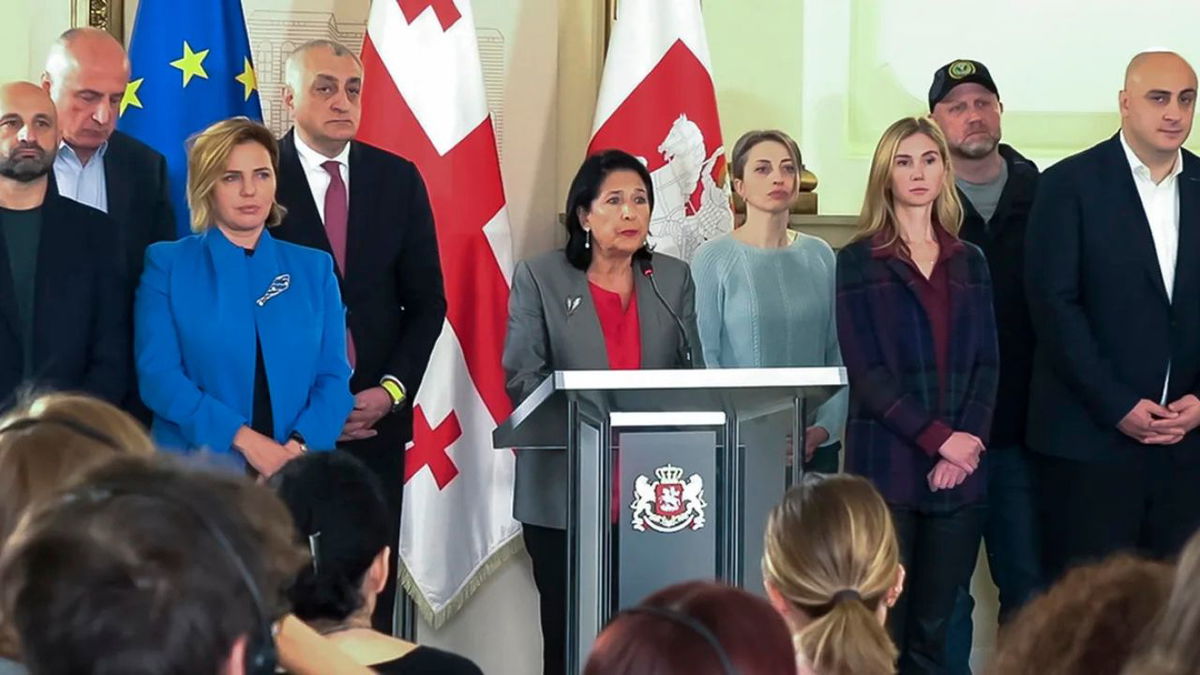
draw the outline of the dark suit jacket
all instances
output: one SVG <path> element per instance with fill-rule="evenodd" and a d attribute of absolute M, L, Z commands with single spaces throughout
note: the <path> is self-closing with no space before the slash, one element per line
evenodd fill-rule
<path fill-rule="evenodd" d="M 123 265 L 134 287 L 140 278 L 146 249 L 150 244 L 160 241 L 173 240 L 176 236 L 176 226 L 169 195 L 166 162 L 163 155 L 129 135 L 116 130 L 109 140 L 104 159 L 108 214 L 117 224 L 120 234 Z"/>
<path fill-rule="evenodd" d="M 987 223 L 963 193 L 958 191 L 964 210 L 964 221 L 959 234 L 961 238 L 979 246 L 985 254 L 991 275 L 999 343 L 1000 369 L 996 408 L 991 429 L 991 448 L 1024 444 L 1034 346 L 1034 336 L 1025 294 L 1024 247 L 1026 226 L 1038 184 L 1039 174 L 1037 166 L 1009 146 L 1001 144 L 999 151 L 1007 165 L 1008 176 L 992 219 Z"/>
<path fill-rule="evenodd" d="M 1200 159 L 1184 150 L 1182 173 L 1176 178 L 1179 198 L 1179 244 L 1172 303 L 1168 300 L 1148 222 L 1117 135 L 1044 171 L 1028 225 L 1026 259 L 1028 300 L 1038 341 L 1031 387 L 1028 439 L 1033 451 L 1076 460 L 1093 461 L 1117 459 L 1145 449 L 1115 428 L 1140 399 L 1160 400 L 1170 363 L 1169 403 L 1188 393 L 1200 393 Z M 1200 436 L 1193 432 L 1174 447 L 1193 455 L 1200 447 Z"/>
<path fill-rule="evenodd" d="M 588 285 L 586 273 L 572 266 L 561 249 L 519 263 L 514 273 L 510 297 L 508 326 L 503 355 L 508 394 L 516 406 L 554 370 L 603 370 L 609 367 L 604 338 Z M 523 522 L 562 529 L 566 527 L 567 459 L 563 451 L 524 450 L 517 453 L 514 516 Z M 650 370 L 683 367 L 683 340 L 677 324 L 655 295 L 648 279 L 641 274 L 634 274 L 641 341 L 641 366 Z M 654 277 L 665 299 L 681 319 L 687 331 L 695 367 L 703 367 L 694 306 L 695 289 L 687 263 L 662 254 L 653 254 Z"/>
<path fill-rule="evenodd" d="M 125 398 L 132 375 L 131 321 L 129 315 L 132 298 L 122 272 L 118 268 L 117 225 L 103 213 L 57 194 L 51 187 L 44 203 L 35 282 L 34 335 L 32 382 L 35 386 L 88 392 L 118 404 Z M 7 407 L 23 381 L 24 362 L 17 305 L 4 237 L 0 237 L 0 408 Z"/>
<path fill-rule="evenodd" d="M 442 329 L 446 305 L 433 217 L 424 184 L 415 166 L 406 159 L 354 140 L 349 149 L 349 214 L 345 271 L 337 270 L 343 302 L 347 308 L 346 321 L 356 349 L 356 366 L 349 384 L 353 393 L 378 385 L 382 376 L 392 374 L 405 384 L 409 401 L 414 399 L 435 342 Z M 282 224 L 271 232 L 275 238 L 331 252 L 331 247 L 296 150 L 293 130 L 281 139 L 277 200 L 289 210 Z M 399 452 L 412 435 L 411 404 L 397 414 L 384 417 L 375 427 L 380 436 L 351 444 L 387 444 Z"/>
<path fill-rule="evenodd" d="M 983 253 L 971 243 L 942 238 L 944 251 L 938 265 L 947 265 L 950 302 L 949 354 L 942 391 L 929 318 L 913 286 L 921 281 L 912 265 L 862 239 L 840 250 L 837 262 L 837 319 L 839 340 L 849 382 L 850 402 L 845 439 L 847 471 L 870 478 L 889 504 L 926 509 L 945 509 L 979 501 L 985 494 L 985 471 L 978 470 L 956 489 L 931 492 L 925 478 L 939 459 L 937 450 L 941 442 L 926 442 L 925 432 L 938 432 L 943 440 L 953 430 L 969 432 L 988 442 L 997 389 L 998 351 L 989 271 Z"/>

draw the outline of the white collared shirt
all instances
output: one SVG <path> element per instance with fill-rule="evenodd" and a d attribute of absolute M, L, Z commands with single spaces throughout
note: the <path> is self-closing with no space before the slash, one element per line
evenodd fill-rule
<path fill-rule="evenodd" d="M 339 162 L 341 175 L 347 191 L 347 199 L 349 199 L 350 177 L 348 164 L 350 144 L 348 143 L 336 157 L 329 158 L 308 146 L 301 138 L 298 131 L 294 135 L 298 157 L 307 179 L 321 222 L 325 223 L 325 215 L 324 210 L 326 193 L 331 181 L 331 177 L 322 164 L 330 159 Z"/>
<path fill-rule="evenodd" d="M 1178 151 L 1174 164 L 1170 172 L 1162 181 L 1154 183 L 1149 168 L 1134 154 L 1122 130 L 1119 136 L 1121 144 L 1131 168 L 1132 175 L 1149 225 L 1168 301 L 1172 299 L 1179 238 L 1179 210 L 1178 177 L 1183 169 L 1182 151 Z M 1166 405 L 1170 374 L 1170 363 L 1168 363 L 1167 374 L 1160 403 Z"/>
<path fill-rule="evenodd" d="M 107 141 L 94 153 L 86 164 L 82 162 L 72 147 L 63 140 L 58 148 L 53 167 L 59 194 L 104 212 L 108 211 L 106 180 L 104 162 L 107 146 Z"/>

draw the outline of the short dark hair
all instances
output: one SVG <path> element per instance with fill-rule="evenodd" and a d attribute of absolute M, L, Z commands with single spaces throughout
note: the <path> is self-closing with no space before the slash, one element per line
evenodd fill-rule
<path fill-rule="evenodd" d="M 336 451 L 305 454 L 287 463 L 269 482 L 291 513 L 299 541 L 310 549 L 312 563 L 301 570 L 287 593 L 296 616 L 305 621 L 343 621 L 362 607 L 364 602 L 361 592 L 362 581 L 376 556 L 392 542 L 389 513 L 378 478 L 359 460 L 345 452 Z"/>
<path fill-rule="evenodd" d="M 124 458 L 95 469 L 61 497 L 35 507 L 25 525 L 13 537 L 0 560 L 0 593 L 4 615 L 11 616 L 20 637 L 22 659 L 33 673 L 74 673 L 151 675 L 165 673 L 208 675 L 219 672 L 239 637 L 252 639 L 264 629 L 263 622 L 277 619 L 287 612 L 283 589 L 305 558 L 293 543 L 288 512 L 269 490 L 238 477 L 185 468 L 166 459 Z"/>
<path fill-rule="evenodd" d="M 579 270 L 587 270 L 590 264 L 592 251 L 586 244 L 588 238 L 578 216 L 579 209 L 590 211 L 592 202 L 597 198 L 602 184 L 609 174 L 620 170 L 632 171 L 638 174 L 644 183 L 651 212 L 654 208 L 654 195 L 652 178 L 645 165 L 637 158 L 621 150 L 611 149 L 600 151 L 587 157 L 578 170 L 570 185 L 565 208 L 565 225 L 569 236 L 565 250 L 568 261 Z M 635 258 L 650 259 L 650 250 L 648 246 L 644 246 L 634 254 Z"/>
<path fill-rule="evenodd" d="M 709 581 L 691 581 L 671 586 L 646 598 L 638 607 L 665 610 L 661 612 L 630 611 L 618 615 L 597 637 L 585 668 L 584 675 L 632 675 L 638 673 L 654 673 L 658 675 L 725 675 L 720 649 L 734 670 L 742 675 L 773 675 L 795 671 L 796 658 L 789 632 L 782 618 L 766 600 L 740 589 Z M 666 613 L 678 617 L 674 621 Z"/>

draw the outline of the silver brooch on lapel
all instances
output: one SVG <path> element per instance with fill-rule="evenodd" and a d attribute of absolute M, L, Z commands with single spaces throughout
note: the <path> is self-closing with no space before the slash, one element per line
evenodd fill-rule
<path fill-rule="evenodd" d="M 566 300 L 566 311 L 568 316 L 572 315 L 576 309 L 580 306 L 582 300 L 582 296 L 569 296 Z"/>
<path fill-rule="evenodd" d="M 280 274 L 272 281 L 265 294 L 257 300 L 257 305 L 261 307 L 269 300 L 289 289 L 290 285 L 290 274 Z"/>

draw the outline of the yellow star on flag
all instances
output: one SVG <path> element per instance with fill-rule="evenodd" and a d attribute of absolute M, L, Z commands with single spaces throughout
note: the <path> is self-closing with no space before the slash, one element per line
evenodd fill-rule
<path fill-rule="evenodd" d="M 248 58 L 244 58 L 244 71 L 233 79 L 242 84 L 244 88 L 244 100 L 248 100 L 250 96 L 257 87 L 257 81 L 255 73 Z"/>
<path fill-rule="evenodd" d="M 126 86 L 124 94 L 119 107 L 119 116 L 123 116 L 127 107 L 131 105 L 138 108 L 143 108 L 142 104 L 136 93 L 145 79 L 140 77 L 139 79 L 128 82 Z"/>
<path fill-rule="evenodd" d="M 182 71 L 183 77 L 183 86 L 186 87 L 194 75 L 204 79 L 208 79 L 208 75 L 204 69 L 202 63 L 210 51 L 206 49 L 199 52 L 193 52 L 188 42 L 184 41 L 183 47 L 185 52 L 180 59 L 170 62 L 170 65 Z"/>

